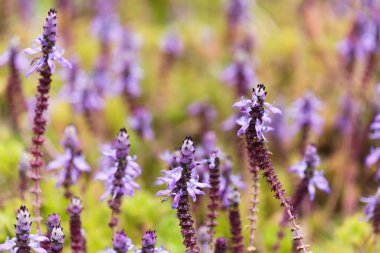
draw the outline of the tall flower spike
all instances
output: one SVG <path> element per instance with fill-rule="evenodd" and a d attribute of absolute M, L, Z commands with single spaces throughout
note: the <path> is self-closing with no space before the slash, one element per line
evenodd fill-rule
<path fill-rule="evenodd" d="M 31 226 L 32 223 L 30 219 L 30 215 L 27 208 L 25 206 L 21 206 L 17 212 L 16 218 L 17 220 L 15 226 L 15 231 L 16 237 L 11 239 L 7 238 L 6 242 L 0 245 L 0 251 L 9 251 L 10 253 L 17 252 L 24 253 L 28 253 L 32 250 L 38 253 L 47 253 L 47 251 L 39 246 L 41 241 L 42 242 L 50 240 L 46 237 L 37 235 L 30 234 Z"/>
<path fill-rule="evenodd" d="M 82 153 L 80 141 L 79 141 L 76 130 L 74 126 L 71 125 L 65 128 L 64 136 L 61 143 L 65 150 L 63 155 L 58 156 L 52 161 L 48 164 L 46 168 L 48 171 L 57 169 L 62 168 L 61 172 L 60 172 L 58 177 L 57 186 L 61 186 L 61 185 L 65 188 L 65 192 L 64 196 L 68 199 L 72 198 L 72 193 L 69 187 L 74 184 L 78 181 L 80 174 L 84 172 L 89 172 L 91 169 L 89 165 L 86 161 Z"/>
<path fill-rule="evenodd" d="M 377 252 L 378 248 L 377 243 L 378 245 L 378 238 L 380 230 L 380 188 L 379 188 L 374 196 L 372 196 L 365 198 L 361 198 L 361 201 L 367 204 L 365 208 L 366 220 L 372 222 L 373 228 L 374 241 L 373 242 L 374 244 L 373 249 L 374 247 L 374 252 Z"/>
<path fill-rule="evenodd" d="M 51 243 L 50 246 L 50 253 L 62 253 L 64 240 L 65 236 L 63 232 L 63 231 L 62 227 L 58 225 L 59 226 L 55 226 L 52 230 L 50 238 Z"/>
<path fill-rule="evenodd" d="M 49 215 L 46 225 L 47 230 L 46 235 L 47 238 L 51 238 L 51 234 L 54 228 L 58 226 L 60 226 L 60 217 L 58 214 L 52 213 L 54 214 Z M 51 239 L 50 241 L 42 242 L 41 245 L 45 250 L 49 251 L 51 246 Z"/>
<path fill-rule="evenodd" d="M 78 253 L 85 253 L 86 251 L 84 243 L 84 239 L 82 234 L 81 213 L 83 209 L 81 202 L 81 200 L 77 197 L 73 197 L 69 206 L 67 210 L 69 214 L 70 218 L 70 234 L 71 248 L 73 252 Z"/>
<path fill-rule="evenodd" d="M 34 186 L 32 192 L 35 197 L 34 204 L 37 233 L 40 234 L 40 221 L 42 218 L 40 217 L 41 195 L 40 197 L 41 191 L 39 184 L 40 177 L 40 172 L 43 166 L 41 146 L 44 144 L 44 136 L 46 128 L 46 119 L 44 115 L 48 108 L 49 92 L 52 80 L 51 77 L 55 69 L 55 65 L 54 60 L 56 60 L 62 65 L 66 67 L 71 67 L 70 63 L 63 58 L 63 51 L 56 47 L 57 31 L 57 14 L 54 9 L 50 9 L 46 18 L 45 24 L 43 28 L 43 33 L 33 42 L 36 44 L 40 44 L 40 48 L 35 47 L 26 49 L 25 52 L 29 54 L 40 54 L 32 60 L 32 66 L 27 75 L 37 71 L 40 73 L 41 77 L 37 88 L 36 101 L 33 130 L 32 146 L 31 153 L 34 157 L 30 162 L 33 172 L 31 177 L 34 182 Z"/>
<path fill-rule="evenodd" d="M 269 112 L 276 113 L 281 113 L 281 111 L 265 101 L 266 95 L 267 95 L 264 84 L 260 84 L 255 88 L 253 89 L 251 101 L 243 98 L 233 106 L 238 107 L 243 114 L 243 119 L 244 123 L 238 133 L 238 135 L 245 134 L 250 165 L 252 169 L 257 166 L 270 186 L 275 198 L 279 200 L 289 216 L 289 220 L 291 224 L 294 235 L 293 239 L 297 245 L 296 249 L 300 252 L 307 253 L 307 249 L 308 245 L 305 245 L 302 240 L 303 238 L 300 232 L 300 227 L 296 224 L 289 201 L 285 196 L 285 192 L 275 170 L 273 169 L 269 155 L 269 151 L 265 143 L 265 138 L 263 133 L 271 129 L 265 124 L 270 122 Z"/>
<path fill-rule="evenodd" d="M 217 211 L 219 208 L 219 200 L 220 178 L 220 171 L 219 167 L 220 163 L 220 160 L 218 156 L 217 151 L 214 151 L 211 155 L 210 160 L 213 161 L 209 164 L 210 170 L 210 182 L 211 188 L 209 194 L 208 212 L 207 213 L 208 220 L 207 224 L 209 237 L 209 241 L 208 243 L 210 247 L 210 251 L 214 250 L 213 249 L 213 239 L 215 232 L 214 228 L 217 226 L 216 217 L 217 219 Z"/>
<path fill-rule="evenodd" d="M 15 37 L 11 41 L 8 51 L 0 55 L 0 67 L 8 62 L 9 72 L 9 77 L 7 82 L 6 89 L 7 108 L 10 113 L 11 122 L 15 130 L 18 131 L 20 130 L 20 124 L 19 119 L 22 113 L 27 112 L 27 106 L 25 97 L 23 92 L 19 73 L 21 66 L 21 62 L 18 51 L 18 41 Z"/>
<path fill-rule="evenodd" d="M 129 156 L 130 143 L 128 134 L 125 128 L 123 128 L 119 131 L 118 135 L 113 144 L 110 151 L 103 153 L 110 162 L 110 168 L 103 168 L 103 171 L 98 173 L 95 177 L 95 179 L 103 180 L 106 188 L 106 193 L 101 198 L 102 201 L 110 195 L 112 197 L 108 200 L 108 204 L 112 211 L 111 219 L 109 225 L 112 229 L 116 228 L 118 221 L 117 216 L 120 212 L 121 203 L 123 196 L 133 196 L 136 189 L 139 189 L 139 185 L 134 181 L 141 173 L 141 167 L 134 161 L 138 158 L 135 156 Z"/>
<path fill-rule="evenodd" d="M 231 247 L 233 253 L 240 253 L 244 251 L 244 248 L 242 232 L 242 227 L 239 209 L 240 198 L 240 194 L 237 190 L 236 187 L 229 195 L 229 204 L 230 202 L 229 211 L 229 216 L 230 230 L 232 238 L 232 243 Z"/>
<path fill-rule="evenodd" d="M 208 184 L 198 182 L 199 176 L 193 178 L 191 177 L 192 171 L 197 164 L 194 160 L 194 154 L 195 150 L 193 141 L 190 137 L 186 137 L 180 149 L 179 166 L 168 171 L 163 170 L 162 172 L 166 176 L 158 178 L 156 184 L 162 184 L 167 183 L 168 189 L 157 192 L 156 196 L 167 196 L 169 197 L 174 196 L 172 207 L 177 209 L 177 217 L 178 217 L 182 235 L 184 239 L 183 243 L 187 249 L 186 253 L 199 253 L 200 249 L 197 243 L 197 238 L 194 226 L 194 222 L 190 212 L 189 195 L 196 202 L 196 195 L 202 195 L 205 193 L 199 188 L 210 187 Z"/>
<path fill-rule="evenodd" d="M 129 250 L 133 248 L 133 245 L 131 239 L 127 237 L 127 236 L 123 230 L 121 230 L 114 235 L 113 240 L 113 248 L 116 253 L 125 253 L 129 251 Z"/>
<path fill-rule="evenodd" d="M 316 170 L 320 163 L 320 158 L 317 153 L 317 149 L 315 145 L 310 144 L 306 147 L 303 159 L 294 166 L 291 167 L 289 171 L 297 174 L 300 176 L 301 180 L 296 187 L 296 191 L 292 197 L 290 202 L 292 209 L 293 214 L 297 214 L 299 212 L 302 203 L 307 195 L 309 193 L 310 201 L 314 200 L 315 196 L 316 187 L 323 191 L 328 193 L 330 190 L 328 182 L 323 175 L 323 171 L 318 171 Z M 282 219 L 280 223 L 281 229 L 277 234 L 277 241 L 273 247 L 273 251 L 277 251 L 280 246 L 280 242 L 284 235 L 283 229 L 287 224 L 289 218 L 288 214 L 284 212 Z"/>

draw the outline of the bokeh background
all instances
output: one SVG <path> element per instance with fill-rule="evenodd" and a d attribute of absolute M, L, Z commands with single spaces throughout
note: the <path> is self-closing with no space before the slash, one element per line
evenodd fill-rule
<path fill-rule="evenodd" d="M 233 87 L 224 84 L 219 75 L 234 59 L 236 52 L 235 42 L 242 38 L 248 39 L 252 50 L 247 53 L 257 81 L 267 84 L 268 101 L 284 110 L 283 117 L 273 133 L 268 135 L 268 144 L 275 167 L 289 195 L 293 193 L 299 180 L 296 175 L 288 174 L 288 167 L 301 158 L 297 146 L 301 137 L 292 130 L 292 113 L 289 109 L 294 101 L 310 91 L 324 104 L 318 113 L 324 119 L 320 133 L 312 132 L 309 140 L 318 146 L 324 171 L 332 189 L 330 195 L 319 191 L 313 204 L 306 204 L 299 221 L 313 252 L 371 252 L 372 225 L 364 221 L 363 205 L 358 198 L 376 193 L 375 168 L 365 168 L 364 160 L 371 144 L 367 137 L 368 127 L 379 106 L 379 93 L 375 92 L 379 76 L 379 66 L 376 61 L 369 81 L 363 84 L 362 77 L 366 62 L 359 60 L 355 70 L 348 75 L 339 51 L 339 44 L 350 32 L 359 12 L 363 15 L 372 15 L 357 1 L 288 0 L 280 1 L 251 0 L 246 11 L 247 17 L 239 26 L 236 38 L 229 34 L 225 7 L 228 1 L 214 0 L 113 0 L 108 3 L 113 6 L 112 14 L 117 15 L 119 27 L 131 29 L 141 37 L 140 62 L 143 73 L 139 102 L 153 114 L 152 127 L 155 137 L 150 140 L 144 139 L 131 129 L 127 119 L 131 114 L 121 95 L 109 94 L 104 95 L 105 106 L 98 119 L 104 131 L 104 136 L 95 136 L 87 124 L 83 113 L 74 113 L 68 102 L 57 95 L 66 82 L 64 70 L 58 66 L 53 78 L 46 136 L 48 147 L 44 158 L 47 163 L 63 150 L 60 144 L 64 129 L 70 123 L 77 127 L 85 155 L 95 172 L 99 170 L 100 145 L 111 141 L 121 127 L 126 127 L 130 135 L 132 154 L 136 154 L 144 172 L 138 181 L 142 188 L 134 196 L 123 199 L 121 223 L 128 236 L 139 246 L 144 230 L 156 229 L 159 244 L 163 243 L 170 252 L 184 252 L 176 214 L 171 205 L 154 196 L 161 188 L 152 184 L 166 166 L 158 157 L 164 150 L 173 150 L 180 145 L 185 136 L 193 136 L 196 142 L 200 142 L 200 119 L 188 114 L 188 106 L 197 101 L 206 101 L 216 109 L 217 116 L 211 120 L 210 126 L 217 134 L 219 147 L 234 158 L 236 172 L 240 172 L 249 186 L 247 167 L 235 148 L 235 130 L 223 131 L 221 125 L 234 111 L 231 106 L 238 98 Z M 58 45 L 64 49 L 67 60 L 79 59 L 80 66 L 92 80 L 96 79 L 94 70 L 101 51 L 100 36 L 91 30 L 94 19 L 98 17 L 101 9 L 96 1 L 56 0 L 0 0 L 0 53 L 6 51 L 12 38 L 17 36 L 20 50 L 30 47 L 32 42 L 41 32 L 46 13 L 51 7 L 58 10 Z M 11 123 L 6 96 L 6 87 L 9 71 L 5 64 L 0 70 L 0 241 L 14 234 L 15 212 L 22 202 L 31 208 L 31 197 L 28 193 L 24 201 L 20 200 L 18 186 L 18 170 L 21 153 L 30 147 L 31 131 L 30 114 L 32 109 L 22 115 L 18 132 Z M 104 190 L 102 183 L 93 180 L 92 175 L 83 178 L 74 189 L 75 194 L 81 197 L 85 208 L 82 215 L 83 226 L 86 232 L 88 252 L 97 252 L 111 245 L 111 231 L 107 226 L 110 213 L 109 206 L 99 200 Z M 258 226 L 256 241 L 259 252 L 271 252 L 271 245 L 275 242 L 282 211 L 263 180 L 261 184 Z M 63 190 L 55 187 L 55 176 L 44 172 L 42 217 L 54 212 L 61 214 L 64 231 L 68 232 L 67 200 L 63 197 Z M 163 77 L 161 68 L 163 53 L 161 47 L 162 39 L 169 30 L 179 35 L 183 42 L 183 50 Z M 353 130 L 346 132 L 337 126 L 337 120 L 345 116 L 342 107 L 343 101 L 348 95 L 355 114 L 346 121 L 355 126 Z M 27 99 L 33 99 L 38 80 L 38 74 L 25 78 L 25 70 L 21 70 L 22 88 Z M 111 91 L 118 76 L 111 71 L 118 64 L 117 53 L 112 54 L 106 68 L 110 74 L 104 86 Z M 240 209 L 243 218 L 244 234 L 248 234 L 248 227 L 249 188 L 242 191 L 243 200 Z M 218 220 L 217 235 L 229 238 L 229 226 L 226 212 L 221 212 Z M 290 231 L 283 240 L 280 252 L 291 252 Z M 118 38 L 110 39 L 110 51 L 117 52 Z M 204 214 L 195 214 L 198 225 L 204 220 Z M 86 191 L 81 190 L 83 185 L 88 185 Z M 64 252 L 71 252 L 67 246 Z"/>

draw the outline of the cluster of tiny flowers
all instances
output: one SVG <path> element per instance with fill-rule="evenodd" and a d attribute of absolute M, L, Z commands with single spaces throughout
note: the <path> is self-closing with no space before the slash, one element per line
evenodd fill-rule
<path fill-rule="evenodd" d="M 232 107 L 238 108 L 242 116 L 235 122 L 242 127 L 237 132 L 237 136 L 241 136 L 245 134 L 252 120 L 252 116 L 250 114 L 253 108 L 260 106 L 260 102 L 264 101 L 266 96 L 265 87 L 259 83 L 258 87 L 253 89 L 252 96 L 251 100 L 242 97 L 240 101 L 236 102 Z M 262 112 L 261 118 L 257 118 L 255 123 L 255 127 L 258 139 L 262 139 L 266 140 L 264 134 L 264 133 L 272 130 L 273 129 L 267 125 L 271 123 L 271 120 L 269 116 L 269 112 L 282 114 L 281 110 L 275 107 L 267 102 L 263 102 L 267 109 Z"/>
<path fill-rule="evenodd" d="M 221 199 L 223 208 L 227 208 L 230 204 L 229 197 L 234 188 L 243 189 L 247 186 L 245 184 L 241 179 L 241 178 L 239 174 L 234 175 L 233 172 L 233 164 L 232 160 L 228 156 L 224 161 L 221 167 L 220 186 L 219 195 Z"/>
<path fill-rule="evenodd" d="M 21 206 L 17 213 L 16 217 L 17 221 L 15 225 L 15 231 L 16 237 L 11 239 L 7 239 L 5 243 L 0 245 L 0 251 L 8 251 L 12 253 L 21 252 L 29 252 L 28 248 L 32 249 L 38 253 L 47 253 L 47 251 L 40 247 L 40 242 L 49 241 L 48 237 L 30 234 L 31 226 L 32 223 L 30 219 L 30 215 L 27 208 L 25 206 Z"/>
<path fill-rule="evenodd" d="M 57 186 L 64 184 L 68 184 L 69 185 L 74 184 L 78 181 L 79 175 L 83 172 L 89 172 L 91 169 L 89 165 L 86 161 L 81 151 L 81 145 L 77 135 L 77 132 L 74 126 L 71 125 L 65 128 L 64 136 L 61 143 L 64 148 L 64 154 L 57 157 L 47 165 L 47 170 L 55 170 L 61 168 L 63 168 L 58 177 Z"/>
<path fill-rule="evenodd" d="M 142 239 L 142 243 L 141 247 L 143 247 L 139 250 L 134 249 L 134 253 L 169 253 L 169 251 L 165 250 L 163 246 L 163 244 L 160 248 L 156 247 L 156 241 L 157 237 L 155 231 L 149 230 L 144 234 L 144 235 Z"/>
<path fill-rule="evenodd" d="M 179 200 L 183 193 L 181 189 L 177 189 L 177 183 L 180 179 L 182 175 L 182 171 L 185 169 L 180 165 L 177 167 L 173 167 L 169 170 L 162 170 L 161 173 L 165 175 L 162 177 L 158 177 L 155 184 L 167 184 L 167 190 L 162 190 L 157 192 L 156 196 L 175 196 L 172 204 L 172 208 L 175 209 L 178 207 Z M 194 160 L 194 154 L 195 150 L 193 142 L 189 137 L 184 142 L 180 149 L 180 153 L 179 164 L 186 164 L 190 163 L 187 169 L 191 169 L 195 168 L 198 164 Z M 206 187 L 210 188 L 210 185 L 206 183 L 199 183 L 199 175 L 194 175 L 187 183 L 187 191 L 189 195 L 193 200 L 195 202 L 197 198 L 196 196 L 205 194 L 201 189 Z"/>
<path fill-rule="evenodd" d="M 294 102 L 293 106 L 290 110 L 289 115 L 294 115 L 295 122 L 294 131 L 296 133 L 301 129 L 306 126 L 311 129 L 312 129 L 317 133 L 321 132 L 321 127 L 323 123 L 322 118 L 318 115 L 318 111 L 322 108 L 322 102 L 314 96 L 311 92 L 307 92 L 304 96 L 298 99 Z"/>
<path fill-rule="evenodd" d="M 365 162 L 367 167 L 370 167 L 375 164 L 378 164 L 377 171 L 376 179 L 379 180 L 380 178 L 380 146 L 376 147 L 371 147 L 370 152 L 370 153 L 366 158 Z M 372 124 L 370 126 L 370 130 L 373 132 L 368 136 L 372 139 L 378 142 L 380 142 L 380 113 L 376 115 L 374 120 Z"/>
<path fill-rule="evenodd" d="M 328 182 L 324 176 L 323 171 L 317 171 L 316 169 L 320 164 L 320 158 L 317 153 L 317 149 L 315 145 L 308 145 L 306 148 L 303 160 L 302 160 L 295 165 L 290 168 L 289 171 L 295 173 L 302 179 L 306 177 L 309 179 L 308 184 L 308 192 L 312 201 L 315 197 L 316 187 L 325 192 L 331 192 L 329 187 Z"/>
<path fill-rule="evenodd" d="M 28 48 L 24 50 L 25 53 L 31 55 L 40 54 L 34 57 L 32 61 L 32 65 L 31 69 L 27 73 L 27 77 L 34 72 L 43 70 L 47 64 L 50 69 L 51 74 L 55 71 L 55 59 L 61 66 L 71 68 L 71 64 L 63 57 L 64 52 L 65 51 L 55 45 L 57 38 L 57 15 L 55 10 L 50 10 L 46 19 L 44 27 L 43 32 L 33 43 L 32 48 Z"/>
<path fill-rule="evenodd" d="M 140 96 L 141 92 L 140 83 L 143 77 L 143 71 L 140 65 L 139 56 L 139 50 L 141 42 L 141 37 L 133 32 L 131 29 L 124 29 L 122 33 L 122 40 L 120 43 L 120 48 L 117 53 L 114 68 L 119 77 L 116 83 L 115 88 L 115 93 L 126 92 L 129 96 L 136 97 Z"/>
<path fill-rule="evenodd" d="M 228 85 L 236 87 L 239 96 L 244 96 L 249 90 L 249 89 L 256 80 L 256 75 L 254 71 L 253 66 L 247 54 L 241 50 L 238 50 L 234 57 L 234 61 L 222 72 L 221 76 L 221 80 Z"/>
<path fill-rule="evenodd" d="M 106 191 L 101 198 L 102 201 L 111 194 L 113 199 L 118 195 L 123 196 L 125 195 L 132 196 L 134 195 L 134 190 L 140 188 L 138 184 L 134 181 L 141 173 L 141 167 L 135 162 L 138 156 L 131 156 L 127 154 L 129 154 L 130 144 L 129 137 L 125 129 L 121 129 L 116 140 L 114 142 L 110 149 L 102 153 L 109 162 L 109 166 L 106 167 L 100 172 L 94 178 L 105 182 Z M 118 179 L 118 185 L 114 185 L 115 181 L 116 173 L 120 166 L 126 166 L 123 168 L 124 172 L 120 182 Z"/>
<path fill-rule="evenodd" d="M 150 140 L 154 138 L 154 133 L 151 128 L 152 119 L 152 115 L 147 109 L 143 107 L 139 107 L 133 111 L 133 113 L 128 119 L 128 121 L 132 129 L 136 131 L 141 134 L 142 137 L 148 140 Z"/>
<path fill-rule="evenodd" d="M 377 21 L 369 15 L 366 14 L 360 11 L 358 11 L 350 31 L 346 38 L 339 42 L 338 47 L 338 52 L 342 59 L 347 71 L 352 72 L 354 65 L 357 60 L 362 60 L 367 54 L 375 51 L 377 46 L 376 37 Z M 375 13 L 374 17 L 378 16 Z"/>

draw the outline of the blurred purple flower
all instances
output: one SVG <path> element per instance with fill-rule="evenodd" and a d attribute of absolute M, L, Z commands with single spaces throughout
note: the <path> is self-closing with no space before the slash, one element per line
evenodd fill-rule
<path fill-rule="evenodd" d="M 228 197 L 234 188 L 243 189 L 245 188 L 245 183 L 241 180 L 241 176 L 238 174 L 236 175 L 232 174 L 233 170 L 233 163 L 231 158 L 227 157 L 223 162 L 221 168 L 220 184 L 219 195 L 221 199 L 223 208 L 227 208 L 229 206 L 229 202 Z"/>
<path fill-rule="evenodd" d="M 370 139 L 374 139 L 375 140 L 380 141 L 380 113 L 378 113 L 375 117 L 373 122 L 370 126 L 370 131 L 372 131 L 373 132 L 369 135 Z"/>
<path fill-rule="evenodd" d="M 128 96 L 137 97 L 141 94 L 140 83 L 143 76 L 143 71 L 140 65 L 139 56 L 139 50 L 141 42 L 141 38 L 138 34 L 133 33 L 131 29 L 124 29 L 122 33 L 122 39 L 120 43 L 119 48 L 115 57 L 114 69 L 118 77 L 113 91 L 117 94 L 121 92 L 125 92 Z"/>
<path fill-rule="evenodd" d="M 171 56 L 175 58 L 179 57 L 182 53 L 184 48 L 182 40 L 178 33 L 174 31 L 169 31 L 164 34 L 164 35 L 161 41 L 161 50 L 166 54 Z"/>
<path fill-rule="evenodd" d="M 295 119 L 294 132 L 300 131 L 303 127 L 307 126 L 308 128 L 313 129 L 316 133 L 320 133 L 323 122 L 323 119 L 318 115 L 318 111 L 322 108 L 322 102 L 314 96 L 311 92 L 307 92 L 304 96 L 298 99 L 294 102 L 293 106 L 289 112 L 290 116 Z"/>
<path fill-rule="evenodd" d="M 15 225 L 15 231 L 16 237 L 11 239 L 6 238 L 6 243 L 0 244 L 0 251 L 8 251 L 12 253 L 21 252 L 30 252 L 30 248 L 31 249 L 38 253 L 47 253 L 47 251 L 40 247 L 40 242 L 48 241 L 49 239 L 47 237 L 43 236 L 30 234 L 31 226 L 32 223 L 30 219 L 30 215 L 27 208 L 25 206 L 21 206 L 17 212 L 16 219 L 17 221 Z"/>
<path fill-rule="evenodd" d="M 65 150 L 63 155 L 57 157 L 47 165 L 46 170 L 56 170 L 60 168 L 63 168 L 59 174 L 57 183 L 56 185 L 57 187 L 63 185 L 66 190 L 65 195 L 68 199 L 72 196 L 70 190 L 69 192 L 69 187 L 77 182 L 81 173 L 85 172 L 89 172 L 91 169 L 89 165 L 86 161 L 81 151 L 80 143 L 77 134 L 76 130 L 74 126 L 71 125 L 65 128 L 64 136 L 61 143 Z"/>
<path fill-rule="evenodd" d="M 320 158 L 317 153 L 317 149 L 315 145 L 308 145 L 306 148 L 304 158 L 299 162 L 295 165 L 290 168 L 289 171 L 295 173 L 302 179 L 306 177 L 309 179 L 308 184 L 308 191 L 310 196 L 310 200 L 314 200 L 315 197 L 316 187 L 325 192 L 329 193 L 330 189 L 327 181 L 323 174 L 323 171 L 317 171 L 316 169 L 320 164 Z"/>
<path fill-rule="evenodd" d="M 36 39 L 33 42 L 32 48 L 28 48 L 24 50 L 25 53 L 30 55 L 39 54 L 33 58 L 32 63 L 31 69 L 27 72 L 26 76 L 28 76 L 32 73 L 36 71 L 40 71 L 45 68 L 47 64 L 50 69 L 50 73 L 53 73 L 55 70 L 55 65 L 54 61 L 56 60 L 60 65 L 64 67 L 71 68 L 71 64 L 63 57 L 64 50 L 55 45 L 57 37 L 57 17 L 56 12 L 52 10 L 48 13 L 42 34 Z"/>
<path fill-rule="evenodd" d="M 255 74 L 252 62 L 249 60 L 249 56 L 240 50 L 235 53 L 233 64 L 232 62 L 222 73 L 221 76 L 221 80 L 225 83 L 230 86 L 235 86 L 237 90 L 237 96 L 245 96 L 254 82 L 256 81 L 256 74 Z"/>
<path fill-rule="evenodd" d="M 228 0 L 225 10 L 227 15 L 228 21 L 230 25 L 236 25 L 240 23 L 244 20 L 248 18 L 249 8 L 249 1 L 247 0 Z"/>
<path fill-rule="evenodd" d="M 151 128 L 152 120 L 152 116 L 150 112 L 145 108 L 143 107 L 139 107 L 134 110 L 132 116 L 128 117 L 128 121 L 132 129 L 136 131 L 144 138 L 148 140 L 151 140 L 154 136 L 154 134 Z"/>
<path fill-rule="evenodd" d="M 361 199 L 359 200 L 364 203 L 367 203 L 366 208 L 365 206 L 366 221 L 373 220 L 373 219 L 375 215 L 375 208 L 380 205 L 380 189 L 378 189 L 376 194 L 372 196 L 359 198 Z"/>
<path fill-rule="evenodd" d="M 255 127 L 258 139 L 263 139 L 266 141 L 264 133 L 272 130 L 272 128 L 266 125 L 271 123 L 271 119 L 269 117 L 269 112 L 274 113 L 282 114 L 281 110 L 275 107 L 267 102 L 263 102 L 266 96 L 266 93 L 263 87 L 259 84 L 257 88 L 253 89 L 252 96 L 252 100 L 249 100 L 242 97 L 240 101 L 237 102 L 232 106 L 239 109 L 239 111 L 242 115 L 238 120 L 237 118 L 236 123 L 241 126 L 237 133 L 238 137 L 244 135 L 252 119 L 251 113 L 252 109 L 260 106 L 260 103 L 263 103 L 267 109 L 262 112 L 261 119 L 257 118 L 255 123 Z"/>

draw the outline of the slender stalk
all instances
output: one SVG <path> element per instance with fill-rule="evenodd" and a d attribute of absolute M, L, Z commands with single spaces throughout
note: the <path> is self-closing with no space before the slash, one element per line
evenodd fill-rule
<path fill-rule="evenodd" d="M 258 210 L 257 206 L 259 202 L 258 198 L 259 190 L 259 171 L 257 167 L 255 167 L 251 170 L 253 175 L 252 192 L 251 207 L 249 210 L 250 231 L 249 234 L 249 245 L 247 249 L 247 253 L 251 253 L 256 251 L 256 247 L 254 246 L 255 234 L 257 219 L 257 214 Z"/>
<path fill-rule="evenodd" d="M 213 241 L 215 232 L 214 228 L 217 226 L 217 222 L 215 221 L 217 217 L 217 211 L 219 208 L 219 194 L 218 194 L 220 187 L 220 173 L 219 166 L 220 162 L 218 157 L 216 157 L 215 166 L 214 168 L 210 169 L 210 182 L 211 188 L 209 194 L 208 213 L 207 211 L 208 220 L 207 224 L 209 237 L 209 249 L 211 253 L 213 250 Z"/>

